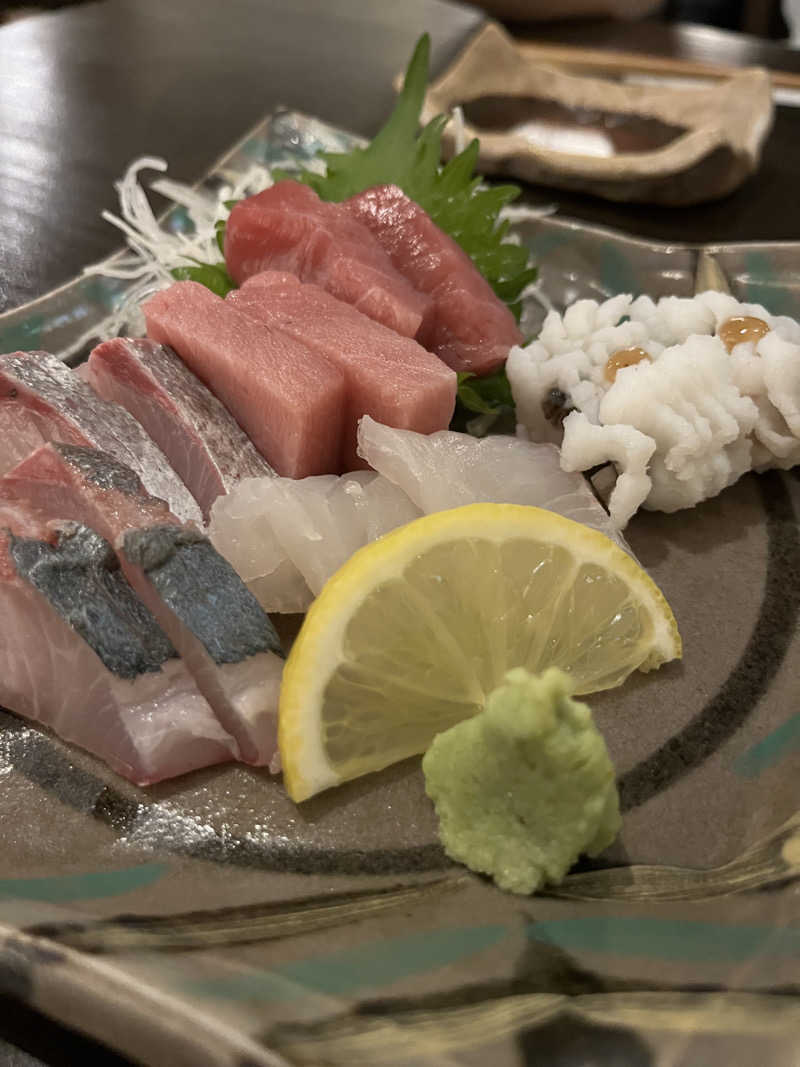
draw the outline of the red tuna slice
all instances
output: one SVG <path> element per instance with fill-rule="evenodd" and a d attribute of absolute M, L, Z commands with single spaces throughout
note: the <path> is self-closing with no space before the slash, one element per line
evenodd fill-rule
<path fill-rule="evenodd" d="M 512 346 L 521 343 L 523 338 L 510 310 L 496 295 L 465 252 L 433 222 L 426 212 L 394 185 L 372 188 L 344 202 L 343 207 L 370 229 L 395 266 L 416 288 L 432 299 L 416 337 L 422 345 L 435 353 L 454 370 L 484 375 L 498 369 L 505 361 Z"/>
<path fill-rule="evenodd" d="M 374 236 L 338 204 L 323 202 L 309 186 L 287 179 L 234 205 L 227 223 L 225 234 L 225 261 L 231 276 L 240 285 L 249 278 L 266 270 L 290 271 L 305 282 L 315 283 L 339 299 L 354 306 L 365 315 L 408 337 L 415 337 L 429 302 L 394 266 Z"/>
<path fill-rule="evenodd" d="M 209 388 L 222 401 L 270 465 L 281 475 L 297 478 L 337 471 L 341 445 L 345 390 L 343 374 L 329 362 L 286 335 L 257 323 L 198 283 L 186 281 L 175 284 L 153 296 L 143 307 L 150 338 L 171 346 Z"/>
<path fill-rule="evenodd" d="M 167 501 L 175 514 L 183 520 L 202 520 L 201 511 L 188 489 L 172 468 L 164 454 L 135 419 L 120 406 L 101 399 L 87 383 L 53 356 L 43 352 L 19 352 L 0 356 L 0 476 L 44 443 L 51 441 L 90 446 L 104 450 L 135 471 L 149 492 Z"/>
<path fill-rule="evenodd" d="M 80 746 L 138 785 L 146 785 L 232 759 L 236 744 L 220 725 L 169 640 L 122 575 L 110 545 L 91 530 L 77 524 L 46 524 L 19 505 L 0 510 L 0 702 L 12 711 L 49 728 L 66 741 Z"/>
<path fill-rule="evenodd" d="M 455 374 L 438 359 L 410 338 L 405 338 L 368 318 L 315 285 L 292 283 L 285 274 L 268 272 L 249 279 L 240 290 L 233 291 L 227 299 L 243 312 L 302 341 L 339 368 L 345 377 L 348 399 L 343 436 L 341 469 L 347 471 L 367 466 L 356 452 L 358 420 L 366 413 L 385 425 L 428 433 L 448 428 L 454 410 L 457 380 Z"/>
<path fill-rule="evenodd" d="M 198 502 L 207 520 L 214 500 L 229 491 L 241 478 L 267 476 L 274 473 L 230 413 L 170 348 L 148 339 L 120 339 L 103 342 L 91 352 L 85 373 L 90 384 L 104 400 L 121 404 L 142 426 L 168 457 L 171 464 Z"/>
<path fill-rule="evenodd" d="M 236 741 L 234 755 L 245 762 L 263 765 L 269 764 L 277 752 L 277 704 L 282 665 L 280 643 L 270 620 L 233 569 L 195 528 L 180 524 L 161 500 L 148 496 L 133 472 L 103 452 L 80 447 L 49 443 L 0 480 L 0 503 L 23 505 L 45 517 L 56 516 L 89 525 L 114 546 L 128 580 L 174 644 L 223 727 Z"/>

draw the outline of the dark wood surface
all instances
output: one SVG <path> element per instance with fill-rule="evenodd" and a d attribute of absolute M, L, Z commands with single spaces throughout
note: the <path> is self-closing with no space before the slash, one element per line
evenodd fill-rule
<path fill-rule="evenodd" d="M 536 23 L 515 24 L 513 28 L 515 35 L 545 42 L 669 57 L 727 66 L 762 66 L 775 70 L 800 72 L 800 51 L 791 49 L 780 43 L 701 25 L 669 24 L 656 18 L 627 22 L 584 20 L 561 21 L 546 24 Z"/>
<path fill-rule="evenodd" d="M 193 181 L 241 133 L 279 103 L 298 108 L 366 135 L 376 131 L 392 99 L 391 78 L 404 66 L 418 33 L 429 29 L 434 39 L 434 70 L 442 69 L 476 29 L 482 17 L 477 11 L 431 0 L 105 0 L 19 20 L 0 28 L 0 310 L 20 305 L 72 277 L 82 266 L 111 252 L 118 244 L 117 232 L 99 219 L 101 209 L 116 206 L 112 185 L 131 158 L 144 153 L 164 155 L 174 177 Z M 800 239 L 800 199 L 795 191 L 800 169 L 800 110 L 780 108 L 759 174 L 728 200 L 696 208 L 669 209 L 620 205 L 545 189 L 527 189 L 532 200 L 557 201 L 565 213 L 669 240 Z M 800 55 L 776 45 L 697 27 L 671 27 L 651 22 L 640 24 L 564 24 L 522 27 L 518 31 L 544 40 L 660 54 L 728 64 L 761 64 L 784 70 L 800 70 Z M 93 1063 L 121 1067 L 126 1062 L 0 997 L 0 1063 L 20 1067 Z"/>
<path fill-rule="evenodd" d="M 474 31 L 482 16 L 475 10 L 429 0 L 225 0 L 104 0 L 19 20 L 0 29 L 0 310 L 17 306 L 74 276 L 85 265 L 111 252 L 118 244 L 117 232 L 100 219 L 100 210 L 116 206 L 112 184 L 133 156 L 146 153 L 166 156 L 173 176 L 192 181 L 253 122 L 279 103 L 304 110 L 367 135 L 377 128 L 392 98 L 391 77 L 403 67 L 417 34 L 427 28 L 434 36 L 434 70 L 441 70 Z M 590 197 L 539 188 L 528 191 L 534 201 L 557 201 L 565 213 L 670 240 L 800 239 L 800 199 L 796 196 L 795 175 L 800 172 L 800 110 L 779 107 L 760 173 L 731 197 L 711 205 L 678 209 L 612 204 Z M 676 27 L 648 21 L 643 23 L 564 23 L 520 27 L 516 30 L 546 40 L 656 53 L 724 63 L 760 63 L 780 69 L 800 70 L 800 54 L 776 44 L 700 27 Z"/>
<path fill-rule="evenodd" d="M 458 52 L 483 17 L 474 10 L 426 0 L 106 0 L 20 20 L 0 28 L 0 311 L 19 305 L 69 279 L 88 263 L 107 255 L 120 243 L 117 232 L 100 218 L 101 209 L 117 207 L 112 184 L 135 155 L 154 154 L 167 158 L 173 177 L 192 181 L 264 114 L 282 103 L 366 134 L 377 129 L 393 98 L 391 78 L 405 66 L 416 38 L 425 29 L 433 35 L 433 65 L 437 70 Z"/>

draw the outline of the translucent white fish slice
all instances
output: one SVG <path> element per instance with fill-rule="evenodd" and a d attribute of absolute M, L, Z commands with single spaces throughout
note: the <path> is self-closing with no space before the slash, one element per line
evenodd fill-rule
<path fill-rule="evenodd" d="M 270 520 L 270 511 L 273 498 L 271 486 L 278 478 L 244 478 L 229 494 L 218 497 L 212 506 L 208 534 L 217 550 L 229 561 L 265 610 L 282 613 L 304 612 L 313 598 L 304 577 L 289 558 L 275 535 Z"/>
<path fill-rule="evenodd" d="M 331 475 L 303 479 L 277 478 L 244 479 L 229 495 L 218 498 L 212 509 L 209 533 L 217 550 L 233 564 L 266 611 L 285 613 L 304 612 L 327 580 L 359 547 L 422 514 L 401 490 L 372 471 L 361 471 L 339 477 Z"/>
<path fill-rule="evenodd" d="M 598 530 L 630 550 L 582 475 L 562 471 L 556 446 L 536 445 L 511 437 L 491 437 L 481 440 L 447 430 L 430 435 L 386 427 L 365 415 L 359 426 L 359 452 L 375 469 L 340 476 L 322 476 L 297 480 L 286 478 L 247 479 L 213 504 L 209 533 L 216 548 L 234 565 L 265 609 L 274 612 L 303 612 L 333 573 L 360 547 L 424 514 L 476 502 L 525 504 L 546 508 Z"/>
<path fill-rule="evenodd" d="M 478 502 L 512 503 L 542 507 L 597 529 L 629 550 L 613 522 L 581 474 L 567 472 L 561 468 L 558 448 L 550 444 L 536 444 L 508 436 L 492 436 L 480 439 L 452 431 L 440 431 L 428 436 L 384 426 L 366 416 L 359 422 L 358 453 L 386 478 L 402 489 L 425 514 Z"/>

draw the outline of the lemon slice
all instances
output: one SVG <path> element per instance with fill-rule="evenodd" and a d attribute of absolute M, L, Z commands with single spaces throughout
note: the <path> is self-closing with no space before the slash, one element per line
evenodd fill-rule
<path fill-rule="evenodd" d="M 629 555 L 599 532 L 540 508 L 498 504 L 475 504 L 422 517 L 359 550 L 331 577 L 310 609 L 285 665 L 279 709 L 279 741 L 286 788 L 296 802 L 324 789 L 424 751 L 436 734 L 483 709 L 485 699 L 511 668 L 521 666 L 534 673 L 556 665 L 572 675 L 578 695 L 617 686 L 635 669 L 649 670 L 682 654 L 675 617 L 657 586 Z"/>

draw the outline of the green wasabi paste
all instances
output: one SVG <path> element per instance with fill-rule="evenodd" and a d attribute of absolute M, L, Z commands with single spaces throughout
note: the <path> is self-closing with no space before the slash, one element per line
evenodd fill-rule
<path fill-rule="evenodd" d="M 530 894 L 546 883 L 558 884 L 582 852 L 594 856 L 613 843 L 621 824 L 614 770 L 604 741 L 586 705 L 571 699 L 572 685 L 568 675 L 554 667 L 537 677 L 520 668 L 508 672 L 504 683 L 490 694 L 484 711 L 436 736 L 423 761 L 427 792 L 435 804 L 440 826 L 440 836 L 448 856 L 477 871 L 491 875 L 500 888 L 518 893 Z"/>

